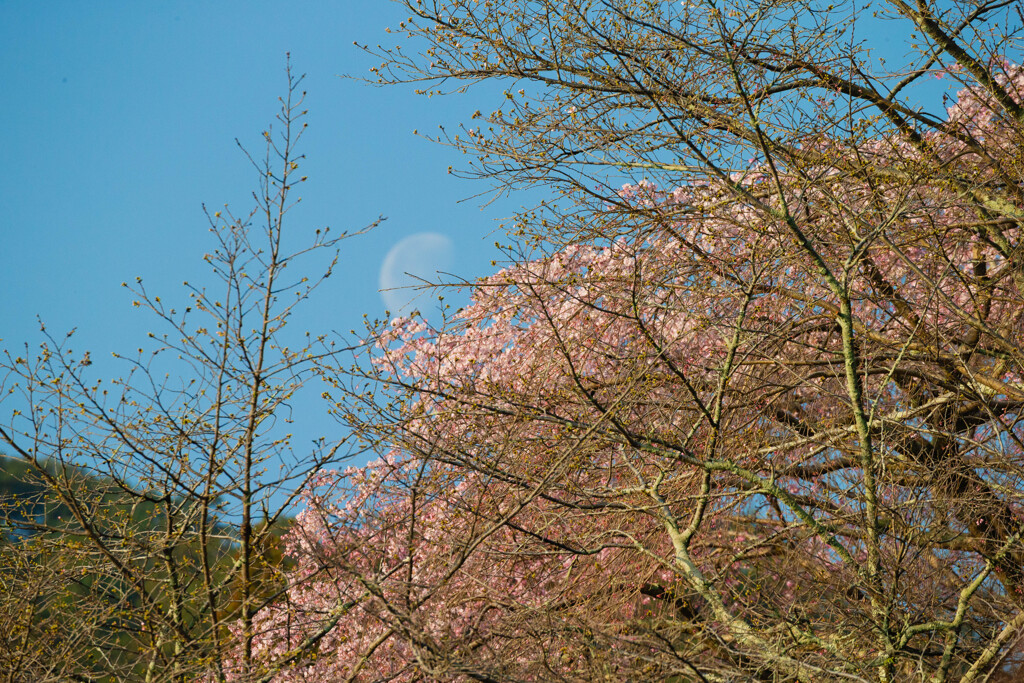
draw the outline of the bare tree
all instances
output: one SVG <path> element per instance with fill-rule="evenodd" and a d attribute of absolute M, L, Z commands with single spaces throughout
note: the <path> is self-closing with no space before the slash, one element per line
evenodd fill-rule
<path fill-rule="evenodd" d="M 343 235 L 323 229 L 301 233 L 287 226 L 295 187 L 305 181 L 297 148 L 306 126 L 301 81 L 288 67 L 288 88 L 275 124 L 265 132 L 265 154 L 249 158 L 260 180 L 251 212 L 238 216 L 227 209 L 207 213 L 216 248 L 205 256 L 217 283 L 209 287 L 186 284 L 188 301 L 174 306 L 148 291 L 140 278 L 127 287 L 137 306 L 155 315 L 168 332 L 151 336 L 153 348 L 120 360 L 128 366 L 127 376 L 109 383 L 94 378 L 90 353 L 72 350 L 73 338 L 47 334 L 39 356 L 8 354 L 0 365 L 0 392 L 12 417 L 0 430 L 4 450 L 19 463 L 31 496 L 6 501 L 2 545 L 4 673 L 10 681 L 122 680 L 193 680 L 201 674 L 224 681 L 228 644 L 242 643 L 232 667 L 243 670 L 250 666 L 254 614 L 280 591 L 284 562 L 276 545 L 298 490 L 322 467 L 338 461 L 342 441 L 321 441 L 306 454 L 292 450 L 291 403 L 309 379 L 314 364 L 341 350 L 326 339 L 286 331 L 290 316 L 331 273 Z M 321 277 L 310 279 L 295 268 L 323 253 L 327 259 Z"/>

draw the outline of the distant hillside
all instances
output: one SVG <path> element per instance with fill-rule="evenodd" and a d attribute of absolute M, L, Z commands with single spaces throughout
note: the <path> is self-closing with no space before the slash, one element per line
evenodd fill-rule
<path fill-rule="evenodd" d="M 0 453 L 0 536 L 25 536 L 45 531 L 59 530 L 66 527 L 72 513 L 31 464 Z M 80 467 L 48 463 L 45 468 L 47 473 L 58 476 L 62 482 L 73 482 L 68 489 L 80 492 L 76 497 L 107 509 L 119 507 L 119 500 L 128 500 L 112 480 L 91 473 Z M 135 529 L 139 531 L 163 529 L 165 523 L 163 513 L 156 504 L 132 498 L 130 507 L 126 501 L 122 511 L 130 515 Z M 213 537 L 228 539 L 239 537 L 237 525 L 225 520 L 214 524 L 210 531 Z M 291 526 L 293 519 L 286 517 L 277 519 L 271 535 L 277 539 Z M 236 543 L 223 539 L 221 548 L 231 549 Z"/>
<path fill-rule="evenodd" d="M 241 606 L 238 527 L 228 523 L 217 523 L 207 532 L 205 548 L 195 528 L 179 526 L 173 535 L 174 576 L 167 573 L 166 556 L 156 549 L 168 540 L 166 505 L 129 498 L 113 481 L 79 468 L 49 464 L 42 473 L 29 463 L 0 455 L 0 672 L 20 670 L 30 659 L 64 661 L 85 680 L 109 683 L 119 679 L 106 673 L 111 670 L 130 671 L 142 679 L 154 656 L 171 656 L 153 639 L 154 627 L 164 623 L 152 616 L 152 605 L 161 608 L 173 601 L 180 605 L 183 629 L 204 638 L 214 624 L 198 561 L 204 552 L 211 561 L 219 621 L 225 625 L 237 617 Z M 254 542 L 250 592 L 263 602 L 273 600 L 285 586 L 282 574 L 294 565 L 282 552 L 280 537 L 292 521 L 281 518 L 268 535 Z M 96 560 L 97 548 L 83 533 L 72 513 L 45 479 L 55 475 L 64 491 L 73 493 L 94 529 L 106 537 L 133 546 L 137 552 L 122 556 L 142 582 L 134 585 Z M 105 661 L 93 656 L 97 643 L 104 643 L 112 654 Z M 170 500 L 171 510 L 183 507 Z"/>
<path fill-rule="evenodd" d="M 67 519 L 69 511 L 49 489 L 31 465 L 21 460 L 0 455 L 0 522 L 4 537 L 33 535 L 46 527 L 59 528 L 62 519 Z M 70 479 L 81 483 L 83 490 L 99 491 L 102 487 L 101 482 L 75 467 L 68 472 Z M 47 471 L 52 474 L 57 473 L 57 465 L 47 465 Z"/>

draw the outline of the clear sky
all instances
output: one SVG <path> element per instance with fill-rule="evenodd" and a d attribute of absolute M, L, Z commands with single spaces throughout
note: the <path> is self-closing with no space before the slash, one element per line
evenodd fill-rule
<path fill-rule="evenodd" d="M 55 332 L 78 327 L 76 348 L 93 350 L 93 356 L 137 347 L 136 337 L 153 327 L 153 320 L 133 309 L 120 282 L 139 276 L 166 300 L 182 300 L 181 281 L 201 282 L 205 272 L 201 257 L 212 246 L 200 205 L 247 210 L 255 176 L 233 140 L 260 150 L 260 133 L 276 114 L 276 98 L 284 92 L 285 53 L 290 51 L 295 71 L 307 74 L 309 129 L 303 147 L 309 181 L 302 187 L 303 205 L 291 224 L 298 228 L 359 229 L 383 214 L 389 220 L 371 234 L 346 243 L 343 265 L 314 302 L 307 325 L 321 330 L 358 328 L 363 314 L 381 316 L 385 305 L 378 291 L 383 263 L 391 265 L 390 281 L 406 267 L 440 266 L 470 277 L 490 272 L 497 218 L 509 215 L 521 204 L 507 201 L 482 209 L 480 198 L 459 202 L 487 188 L 480 184 L 447 176 L 447 165 L 459 162 L 457 153 L 412 134 L 463 120 L 484 104 L 484 94 L 427 100 L 402 87 L 374 88 L 338 75 L 365 75 L 376 62 L 352 44 L 386 42 L 385 27 L 398 24 L 397 6 L 384 0 L 286 3 L 257 1 L 23 2 L 0 0 L 0 155 L 0 337 L 5 348 L 39 342 L 37 315 Z M 393 251 L 403 238 L 429 232 Z"/>
<path fill-rule="evenodd" d="M 305 140 L 303 208 L 293 216 L 296 228 L 359 229 L 382 215 L 389 218 L 379 230 L 346 244 L 343 265 L 315 302 L 310 328 L 347 330 L 359 326 L 362 315 L 381 316 L 388 296 L 378 293 L 381 282 L 393 283 L 405 266 L 450 268 L 468 278 L 492 272 L 497 223 L 529 200 L 519 196 L 486 206 L 475 196 L 487 186 L 447 175 L 447 167 L 465 162 L 456 152 L 412 134 L 467 120 L 476 109 L 488 111 L 497 105 L 497 91 L 473 90 L 468 95 L 428 99 L 415 95 L 410 87 L 376 88 L 338 75 L 364 76 L 376 62 L 352 43 L 390 43 L 386 29 L 402 20 L 398 5 L 386 0 L 311 0 L 288 3 L 261 0 L 31 1 L 0 0 L 0 338 L 5 348 L 38 341 L 36 315 L 55 331 L 78 327 L 78 348 L 102 352 L 136 348 L 135 336 L 150 329 L 152 320 L 132 309 L 120 282 L 144 276 L 148 287 L 170 301 L 181 295 L 181 281 L 200 282 L 205 270 L 200 257 L 212 246 L 200 205 L 247 210 L 255 176 L 233 140 L 259 150 L 260 133 L 276 114 L 276 98 L 284 92 L 285 53 L 290 52 L 295 70 L 306 75 L 310 128 Z M 891 41 L 883 29 L 872 41 L 881 48 Z"/>

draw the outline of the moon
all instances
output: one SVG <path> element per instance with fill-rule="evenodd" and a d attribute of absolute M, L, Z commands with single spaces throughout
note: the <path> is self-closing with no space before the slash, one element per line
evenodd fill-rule
<path fill-rule="evenodd" d="M 379 287 L 383 303 L 392 316 L 408 314 L 414 308 L 413 303 L 418 300 L 425 300 L 425 292 L 412 288 L 423 284 L 423 280 L 436 280 L 438 272 L 451 270 L 454 263 L 454 246 L 452 240 L 441 234 L 433 232 L 422 232 L 404 238 L 391 248 L 383 260 L 379 274 Z"/>

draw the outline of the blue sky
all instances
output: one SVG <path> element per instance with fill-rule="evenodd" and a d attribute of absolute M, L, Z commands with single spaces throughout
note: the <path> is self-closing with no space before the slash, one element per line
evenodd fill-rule
<path fill-rule="evenodd" d="M 401 19 L 391 2 L 161 2 L 11 2 L 0 0 L 0 131 L 4 164 L 0 164 L 0 338 L 5 348 L 39 342 L 37 315 L 55 332 L 78 327 L 76 348 L 93 350 L 93 356 L 137 347 L 137 337 L 152 328 L 153 320 L 133 309 L 120 283 L 140 276 L 167 301 L 181 299 L 181 281 L 202 282 L 205 272 L 201 257 L 212 246 L 200 205 L 247 210 L 255 176 L 233 140 L 259 150 L 260 134 L 276 113 L 276 98 L 284 92 L 285 53 L 290 51 L 295 71 L 307 74 L 309 129 L 303 145 L 309 182 L 302 188 L 303 205 L 292 217 L 295 228 L 359 229 L 382 215 L 389 218 L 377 231 L 346 243 L 342 266 L 310 308 L 309 324 L 322 330 L 359 328 L 363 313 L 379 317 L 385 308 L 378 290 L 379 270 L 390 249 L 402 239 L 423 232 L 450 239 L 452 253 L 436 253 L 460 275 L 477 277 L 492 270 L 495 219 L 510 215 L 520 204 L 507 201 L 481 209 L 481 199 L 462 201 L 486 187 L 446 175 L 447 165 L 460 162 L 456 152 L 413 135 L 465 119 L 484 104 L 482 91 L 468 96 L 427 99 L 414 95 L 410 87 L 374 88 L 338 75 L 365 75 L 376 62 L 353 46 L 353 41 L 375 44 L 390 39 L 383 30 Z"/>
<path fill-rule="evenodd" d="M 181 281 L 201 282 L 205 271 L 200 258 L 211 245 L 200 205 L 247 210 L 255 176 L 233 140 L 258 150 L 261 132 L 276 114 L 276 98 L 283 93 L 285 54 L 290 51 L 295 70 L 306 75 L 310 128 L 305 140 L 303 206 L 293 217 L 295 228 L 359 229 L 382 215 L 389 218 L 379 230 L 346 244 L 342 268 L 315 300 L 309 327 L 344 330 L 359 326 L 363 314 L 381 316 L 380 269 L 390 250 L 406 237 L 426 232 L 451 241 L 451 251 L 407 248 L 401 253 L 428 254 L 466 278 L 491 273 L 498 222 L 529 201 L 519 196 L 482 207 L 483 183 L 449 177 L 446 168 L 466 162 L 457 152 L 412 134 L 467 120 L 476 109 L 488 111 L 499 103 L 496 90 L 476 89 L 466 95 L 429 99 L 414 95 L 411 87 L 375 88 L 338 75 L 364 76 L 377 62 L 352 45 L 393 41 L 384 29 L 402 20 L 398 5 L 386 0 L 343 0 L 284 3 L 259 0 L 31 1 L 0 0 L 0 155 L 0 347 L 38 342 L 36 315 L 57 331 L 78 327 L 78 347 L 102 356 L 106 350 L 134 349 L 153 321 L 133 310 L 120 282 L 144 276 L 148 287 L 170 301 L 181 295 Z M 892 41 L 883 24 L 874 40 L 879 47 Z"/>

